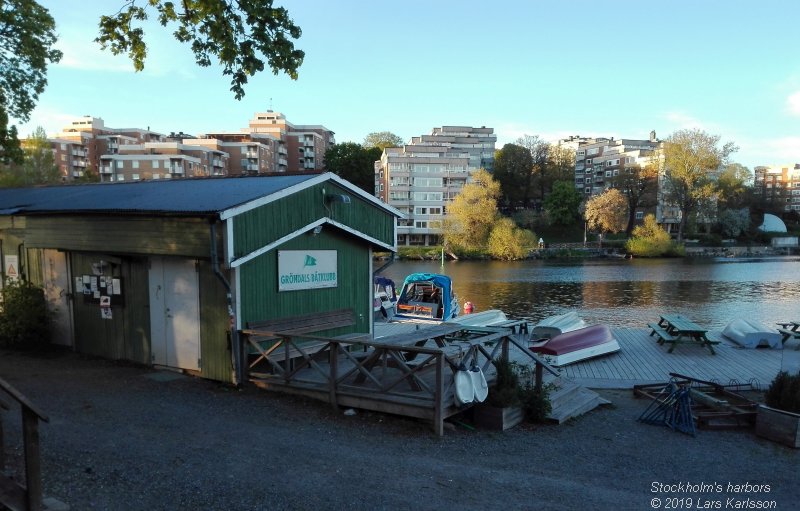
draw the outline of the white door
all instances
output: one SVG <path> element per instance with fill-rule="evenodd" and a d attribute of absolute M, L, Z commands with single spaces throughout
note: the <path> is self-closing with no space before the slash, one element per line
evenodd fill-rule
<path fill-rule="evenodd" d="M 44 290 L 49 309 L 52 313 L 53 321 L 52 343 L 67 346 L 72 346 L 74 337 L 73 333 L 71 303 L 69 297 L 69 288 L 71 281 L 68 268 L 66 253 L 55 250 L 45 249 L 43 255 Z"/>
<path fill-rule="evenodd" d="M 171 367 L 196 370 L 200 369 L 200 329 L 199 306 L 199 283 L 195 260 L 162 258 L 152 258 L 149 272 L 151 331 L 151 345 L 153 364 Z"/>

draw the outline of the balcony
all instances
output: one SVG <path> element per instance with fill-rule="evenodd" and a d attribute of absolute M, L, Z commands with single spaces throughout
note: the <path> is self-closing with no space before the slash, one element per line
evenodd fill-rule
<path fill-rule="evenodd" d="M 258 164 L 253 164 L 251 163 L 244 166 L 244 170 L 250 172 L 256 172 L 260 169 L 259 168 Z"/>
<path fill-rule="evenodd" d="M 307 138 L 303 140 L 303 146 L 306 147 L 313 147 L 315 146 L 315 142 L 313 138 Z"/>
<path fill-rule="evenodd" d="M 183 166 L 179 165 L 171 165 L 169 168 L 169 173 L 172 174 L 178 175 L 182 175 L 184 174 L 184 170 Z"/>
<path fill-rule="evenodd" d="M 277 165 L 287 166 L 288 163 L 286 158 L 283 158 L 279 157 L 277 163 L 279 164 Z"/>
<path fill-rule="evenodd" d="M 87 166 L 86 161 L 80 160 L 72 160 L 72 166 L 75 167 L 83 167 L 85 168 Z"/>
<path fill-rule="evenodd" d="M 110 166 L 101 166 L 99 170 L 100 172 L 100 174 L 113 174 L 113 168 Z"/>
<path fill-rule="evenodd" d="M 257 159 L 259 156 L 257 151 L 248 151 L 245 153 L 245 157 L 249 159 Z"/>
<path fill-rule="evenodd" d="M 224 167 L 224 164 L 222 160 L 220 159 L 214 159 L 212 162 L 212 166 L 217 167 Z"/>

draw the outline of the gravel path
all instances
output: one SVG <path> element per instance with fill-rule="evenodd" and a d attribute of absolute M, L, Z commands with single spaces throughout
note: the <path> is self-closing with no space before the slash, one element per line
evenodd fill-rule
<path fill-rule="evenodd" d="M 331 410 L 327 405 L 249 388 L 242 391 L 188 376 L 159 382 L 160 371 L 69 354 L 40 357 L 0 351 L 0 374 L 48 414 L 52 422 L 41 425 L 45 493 L 70 505 L 73 510 L 167 510 L 190 509 L 229 510 L 354 510 L 617 509 L 696 509 L 704 502 L 718 502 L 723 510 L 743 499 L 774 504 L 774 509 L 796 509 L 800 494 L 800 452 L 757 438 L 752 431 L 700 431 L 696 438 L 635 421 L 648 405 L 628 391 L 600 391 L 614 404 L 563 425 L 522 426 L 501 434 L 456 426 L 439 439 L 426 423 L 359 410 L 355 417 Z M 4 413 L 12 467 L 19 464 L 19 413 Z M 745 486 L 738 494 L 728 485 L 769 484 L 769 493 L 758 493 Z M 659 493 L 651 490 L 659 483 L 678 486 Z M 707 483 L 711 488 L 683 487 Z"/>

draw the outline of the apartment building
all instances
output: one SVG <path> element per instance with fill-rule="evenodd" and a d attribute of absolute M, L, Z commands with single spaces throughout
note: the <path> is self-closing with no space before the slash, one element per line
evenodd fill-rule
<path fill-rule="evenodd" d="M 612 178 L 616 176 L 627 166 L 642 166 L 646 165 L 660 146 L 661 142 L 655 137 L 655 132 L 651 132 L 649 140 L 602 138 L 571 137 L 558 142 L 566 144 L 575 143 L 576 158 L 575 169 L 575 186 L 587 197 L 599 194 L 611 187 Z"/>
<path fill-rule="evenodd" d="M 385 148 L 380 160 L 375 162 L 375 195 L 402 212 L 406 218 L 398 220 L 397 245 L 434 245 L 440 243 L 442 231 L 441 224 L 448 203 L 454 199 L 469 180 L 471 173 L 481 168 L 493 169 L 495 145 L 497 139 L 492 128 L 478 128 L 459 126 L 445 126 L 431 130 L 431 134 L 412 137 L 411 143 L 399 148 Z"/>
<path fill-rule="evenodd" d="M 65 181 L 81 178 L 89 168 L 98 173 L 101 165 L 100 160 L 102 155 L 118 153 L 120 145 L 139 144 L 164 140 L 164 136 L 148 129 L 130 128 L 112 128 L 106 127 L 102 119 L 89 116 L 82 116 L 72 121 L 52 138 L 48 138 L 54 153 L 55 161 Z"/>
<path fill-rule="evenodd" d="M 793 210 L 800 212 L 800 163 L 768 166 L 756 166 L 754 170 L 754 192 L 755 196 L 762 199 L 766 205 L 776 211 L 788 212 Z"/>
<path fill-rule="evenodd" d="M 100 157 L 100 175 L 102 181 L 116 181 L 168 179 L 175 177 L 201 177 L 229 175 L 228 164 L 229 154 L 221 149 L 219 143 L 215 146 L 186 144 L 179 142 L 148 142 L 141 144 L 120 145 L 116 154 L 107 154 Z M 197 139 L 188 139 L 187 142 L 193 142 Z"/>
<path fill-rule="evenodd" d="M 278 140 L 279 150 L 277 172 L 321 172 L 325 169 L 324 164 L 324 156 L 328 148 L 335 143 L 334 132 L 321 125 L 297 125 L 290 123 L 282 113 L 270 110 L 266 112 L 256 113 L 249 123 L 248 134 L 267 134 Z"/>
<path fill-rule="evenodd" d="M 280 140 L 269 134 L 265 133 L 225 132 L 216 132 L 201 135 L 199 139 L 183 140 L 183 144 L 201 145 L 224 151 L 229 155 L 228 166 L 228 175 L 251 175 L 287 171 L 287 151 L 286 144 L 282 144 Z"/>

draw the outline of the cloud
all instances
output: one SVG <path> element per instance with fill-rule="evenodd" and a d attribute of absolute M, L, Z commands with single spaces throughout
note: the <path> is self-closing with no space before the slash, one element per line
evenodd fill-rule
<path fill-rule="evenodd" d="M 116 72 L 127 72 L 131 73 L 135 71 L 132 63 L 126 56 L 120 55 L 115 56 L 108 50 L 102 50 L 98 44 L 93 41 L 84 40 L 77 38 L 62 37 L 57 44 L 57 48 L 63 52 L 63 57 L 57 66 L 78 70 Z"/>
<path fill-rule="evenodd" d="M 73 113 L 67 113 L 54 109 L 47 108 L 40 105 L 32 112 L 29 122 L 18 126 L 19 138 L 25 138 L 32 134 L 37 127 L 44 128 L 48 136 L 54 136 L 78 116 Z M 16 120 L 11 121 L 16 123 Z"/>
<path fill-rule="evenodd" d="M 788 96 L 787 101 L 788 108 L 790 114 L 796 116 L 800 116 L 800 91 L 797 91 L 792 94 Z"/>
<path fill-rule="evenodd" d="M 677 129 L 705 129 L 704 123 L 692 116 L 683 112 L 677 111 L 668 112 L 664 115 L 664 119 L 673 125 Z"/>

